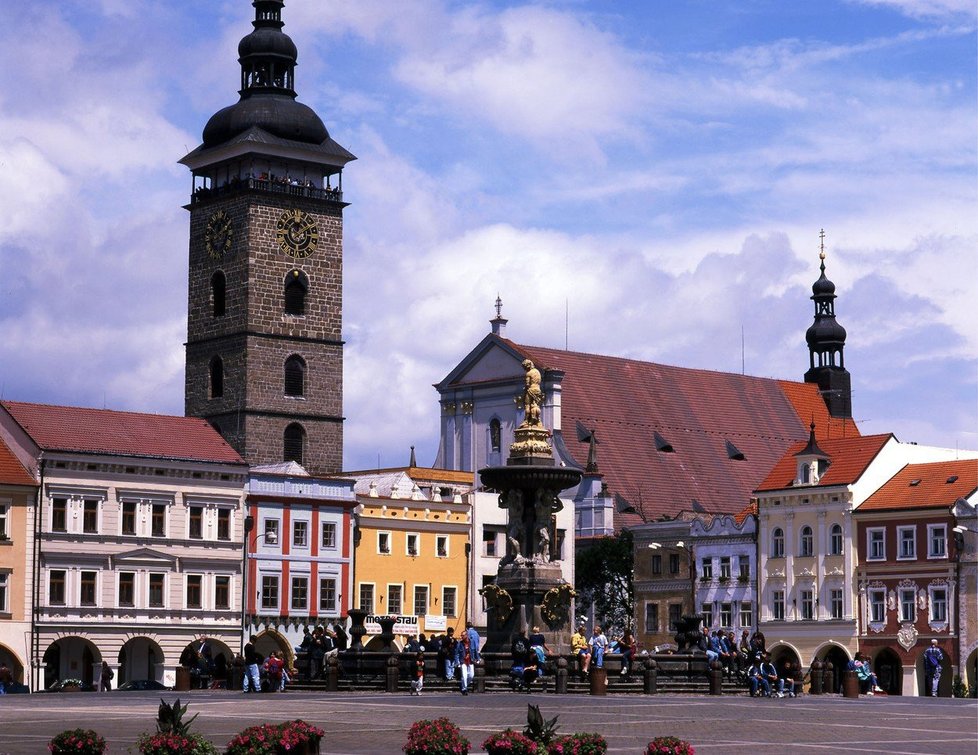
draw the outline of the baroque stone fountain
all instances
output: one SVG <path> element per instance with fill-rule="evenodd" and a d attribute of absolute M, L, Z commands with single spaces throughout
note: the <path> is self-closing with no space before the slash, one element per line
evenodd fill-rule
<path fill-rule="evenodd" d="M 552 651 L 569 650 L 571 606 L 574 588 L 563 580 L 560 565 L 556 561 L 555 513 L 564 508 L 558 493 L 579 483 L 582 476 L 580 470 L 556 466 L 550 442 L 551 433 L 541 423 L 541 407 L 544 397 L 541 386 L 541 373 L 530 360 L 524 360 L 525 377 L 522 398 L 525 420 L 516 428 L 506 465 L 481 469 L 479 475 L 484 486 L 499 493 L 499 506 L 507 510 L 506 553 L 500 560 L 496 582 L 479 591 L 486 599 L 488 610 L 487 650 L 506 652 L 519 630 L 540 626 Z"/>

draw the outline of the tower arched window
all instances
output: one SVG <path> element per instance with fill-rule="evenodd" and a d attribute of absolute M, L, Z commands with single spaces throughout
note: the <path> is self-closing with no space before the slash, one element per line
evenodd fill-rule
<path fill-rule="evenodd" d="M 286 396 L 299 397 L 304 396 L 304 375 L 306 368 L 305 361 L 299 355 L 292 355 L 286 360 L 284 368 L 284 392 Z"/>
<path fill-rule="evenodd" d="M 784 534 L 782 529 L 779 527 L 772 530 L 771 555 L 772 558 L 784 558 Z"/>
<path fill-rule="evenodd" d="M 221 271 L 216 271 L 211 278 L 211 291 L 212 313 L 214 317 L 224 316 L 226 311 L 226 279 L 225 274 Z"/>
<path fill-rule="evenodd" d="M 293 270 L 288 273 L 285 281 L 284 290 L 284 310 L 286 314 L 298 316 L 305 315 L 306 306 L 305 302 L 308 289 L 308 277 L 301 271 L 297 270 Z"/>
<path fill-rule="evenodd" d="M 489 424 L 490 448 L 492 452 L 499 452 L 501 449 L 501 424 L 499 418 L 493 418 Z"/>
<path fill-rule="evenodd" d="M 813 539 L 813 531 L 811 527 L 806 525 L 801 529 L 800 533 L 799 554 L 803 557 L 810 557 L 814 554 Z"/>
<path fill-rule="evenodd" d="M 215 356 L 210 360 L 209 369 L 210 398 L 219 398 L 223 396 L 224 390 L 224 372 L 223 361 L 219 356 Z"/>
<path fill-rule="evenodd" d="M 301 425 L 296 422 L 287 426 L 283 435 L 283 461 L 294 461 L 301 465 L 303 462 L 303 457 L 306 433 Z"/>
<path fill-rule="evenodd" d="M 842 555 L 843 551 L 843 531 L 841 525 L 834 523 L 830 529 L 830 555 Z"/>

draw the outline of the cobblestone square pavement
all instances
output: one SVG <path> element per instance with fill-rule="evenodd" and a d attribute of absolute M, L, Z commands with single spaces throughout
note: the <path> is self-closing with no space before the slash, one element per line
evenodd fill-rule
<path fill-rule="evenodd" d="M 168 703 L 178 697 L 191 705 L 187 715 L 200 714 L 193 726 L 221 748 L 234 734 L 252 724 L 302 718 L 327 730 L 321 752 L 336 755 L 400 753 L 408 727 L 416 720 L 446 716 L 459 725 L 472 743 L 471 753 L 481 753 L 481 742 L 492 732 L 525 725 L 527 702 L 538 704 L 547 718 L 559 715 L 560 732 L 597 731 L 609 741 L 609 753 L 640 753 L 653 736 L 674 735 L 690 741 L 699 755 L 854 752 L 899 754 L 978 754 L 978 703 L 970 700 L 882 697 L 853 700 L 834 696 L 779 699 L 663 695 L 606 697 L 499 694 L 480 695 L 428 694 L 416 698 L 401 694 L 300 693 L 276 695 L 247 695 L 223 692 L 162 693 Z M 140 733 L 153 730 L 161 693 L 77 693 L 0 696 L 0 754 L 44 755 L 49 738 L 61 730 L 78 727 L 93 728 L 108 739 L 111 755 L 127 754 Z"/>

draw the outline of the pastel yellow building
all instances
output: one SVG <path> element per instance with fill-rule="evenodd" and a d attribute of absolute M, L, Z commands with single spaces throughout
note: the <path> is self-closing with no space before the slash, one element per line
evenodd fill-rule
<path fill-rule="evenodd" d="M 366 474 L 354 473 L 344 475 L 357 479 L 357 538 L 354 569 L 355 591 L 353 606 L 367 612 L 365 645 L 377 644 L 380 617 L 395 617 L 396 644 L 402 648 L 408 637 L 418 634 L 443 634 L 448 627 L 464 628 L 470 603 L 471 509 L 465 493 L 471 483 L 471 473 L 409 467 Z"/>
<path fill-rule="evenodd" d="M 33 575 L 31 558 L 33 547 L 33 519 L 38 483 L 0 438 L 0 661 L 10 669 L 16 682 L 22 683 L 30 676 L 24 672 L 30 657 L 30 626 L 33 585 Z"/>

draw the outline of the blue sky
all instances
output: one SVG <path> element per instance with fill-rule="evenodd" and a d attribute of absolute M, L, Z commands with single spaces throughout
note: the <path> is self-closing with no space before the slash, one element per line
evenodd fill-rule
<path fill-rule="evenodd" d="M 978 295 L 976 12 L 972 0 L 903 0 L 683 2 L 500 2 L 287 0 L 283 20 L 299 49 L 298 98 L 318 110 L 334 138 L 359 156 L 344 173 L 345 224 L 346 468 L 404 464 L 414 444 L 421 464 L 432 463 L 437 445 L 436 383 L 487 333 L 497 292 L 502 298 L 510 338 L 526 344 L 563 347 L 596 352 L 709 369 L 800 380 L 809 363 L 803 335 L 813 316 L 809 290 L 818 273 L 819 229 L 825 228 L 828 273 L 837 285 L 839 319 L 849 332 L 845 362 L 853 376 L 853 411 L 864 432 L 894 432 L 901 440 L 978 449 L 978 335 L 972 310 Z M 197 145 L 208 116 L 237 99 L 236 42 L 249 31 L 254 9 L 244 0 L 190 4 L 128 0 L 42 0 L 6 7 L 0 46 L 0 391 L 4 398 L 180 414 L 183 406 L 189 175 L 175 160 Z"/>

